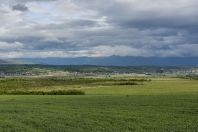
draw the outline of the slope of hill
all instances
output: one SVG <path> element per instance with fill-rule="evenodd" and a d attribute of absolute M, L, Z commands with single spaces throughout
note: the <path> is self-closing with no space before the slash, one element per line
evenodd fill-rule
<path fill-rule="evenodd" d="M 11 64 L 9 65 L 16 64 L 34 64 L 32 63 L 31 62 L 18 59 L 12 59 L 2 60 L 1 58 L 0 63 L 0 65 L 7 65 Z"/>
<path fill-rule="evenodd" d="M 170 57 L 166 58 L 154 57 L 147 57 L 149 58 L 143 57 L 132 57 L 128 56 L 124 57 L 118 56 L 111 56 L 109 57 L 86 57 L 68 58 L 24 58 L 18 59 L 26 62 L 31 62 L 35 64 L 41 64 L 60 65 L 94 65 L 113 66 L 140 66 L 144 65 L 157 66 L 198 66 L 198 57 Z"/>
<path fill-rule="evenodd" d="M 11 62 L 10 61 L 0 60 L 0 64 L 11 64 Z"/>

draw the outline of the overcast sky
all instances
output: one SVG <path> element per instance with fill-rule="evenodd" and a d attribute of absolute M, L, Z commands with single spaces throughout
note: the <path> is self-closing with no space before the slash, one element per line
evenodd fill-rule
<path fill-rule="evenodd" d="M 0 0 L 0 58 L 14 58 L 67 57 L 99 57 L 116 55 L 123 56 L 163 57 L 198 57 L 198 0 Z"/>

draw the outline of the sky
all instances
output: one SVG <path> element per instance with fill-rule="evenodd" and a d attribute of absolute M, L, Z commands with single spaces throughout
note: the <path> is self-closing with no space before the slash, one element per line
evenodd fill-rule
<path fill-rule="evenodd" d="M 0 0 L 0 58 L 38 58 L 59 57 L 63 58 L 70 57 L 97 57 L 120 56 L 147 57 L 198 57 L 198 0 Z"/>

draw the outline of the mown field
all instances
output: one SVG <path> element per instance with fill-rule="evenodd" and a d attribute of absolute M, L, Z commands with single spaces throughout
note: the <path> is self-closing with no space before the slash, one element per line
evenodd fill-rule
<path fill-rule="evenodd" d="M 56 132 L 63 131 L 90 132 L 100 131 L 109 132 L 146 131 L 144 132 L 153 131 L 159 132 L 174 131 L 182 131 L 197 132 L 198 128 L 198 80 L 171 78 L 153 78 L 149 79 L 131 78 L 79 78 L 59 78 L 0 78 L 0 105 L 0 131 L 47 131 Z M 63 90 L 68 90 L 70 89 L 75 89 L 84 91 L 86 95 L 4 95 L 8 92 L 19 91 L 40 91 Z"/>

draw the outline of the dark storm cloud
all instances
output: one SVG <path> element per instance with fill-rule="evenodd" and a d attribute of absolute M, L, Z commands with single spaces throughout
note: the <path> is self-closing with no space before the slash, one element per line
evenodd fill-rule
<path fill-rule="evenodd" d="M 164 57 L 169 56 L 198 56 L 197 49 L 198 51 L 198 7 L 197 9 L 198 3 L 196 0 L 160 0 L 156 1 L 144 0 L 71 0 L 14 0 L 14 2 L 10 0 L 10 2 L 2 2 L 0 12 L 1 21 L 0 22 L 0 53 L 1 49 L 9 51 L 9 47 L 13 46 L 18 47 L 17 52 L 13 49 L 10 50 L 11 57 L 15 56 L 19 57 L 23 56 L 36 57 L 40 56 L 45 57 L 61 56 L 59 57 L 84 56 L 108 56 L 112 55 L 129 56 L 143 56 L 147 57 L 154 56 L 160 56 Z M 11 12 L 8 7 L 13 7 Z"/>
<path fill-rule="evenodd" d="M 47 2 L 56 1 L 58 0 L 13 0 L 15 1 L 19 3 L 23 3 L 32 2 Z M 14 1 L 12 0 L 10 0 L 12 1 Z"/>
<path fill-rule="evenodd" d="M 105 5 L 105 0 L 88 0 L 90 2 L 85 2 L 86 0 L 74 0 L 74 1 L 83 5 L 88 8 L 91 8 L 98 11 L 101 15 L 103 15 L 107 16 L 108 22 L 112 24 L 116 24 L 127 28 L 141 28 L 139 29 L 146 28 L 176 28 L 180 29 L 193 30 L 193 29 L 197 30 L 198 22 L 198 13 L 196 13 L 197 9 L 196 8 L 198 4 L 198 2 L 192 0 L 191 1 L 183 0 L 187 3 L 184 3 L 179 0 L 175 0 L 166 2 L 166 5 L 163 5 L 163 1 L 161 0 L 153 2 L 149 2 L 147 6 L 148 0 L 140 0 L 138 3 L 138 0 L 132 1 L 128 0 L 122 0 L 124 1 L 119 0 L 115 1 L 108 1 Z M 175 3 L 177 3 L 177 5 L 171 6 Z M 152 7 L 153 5 L 158 6 L 156 7 Z M 123 2 L 127 1 L 127 3 Z M 181 4 L 181 8 L 179 8 L 180 6 Z M 187 5 L 182 5 L 185 4 Z"/>
<path fill-rule="evenodd" d="M 23 12 L 28 11 L 28 7 L 25 5 L 21 4 L 17 4 L 13 6 L 12 5 L 12 10 L 17 11 L 22 11 Z"/>

